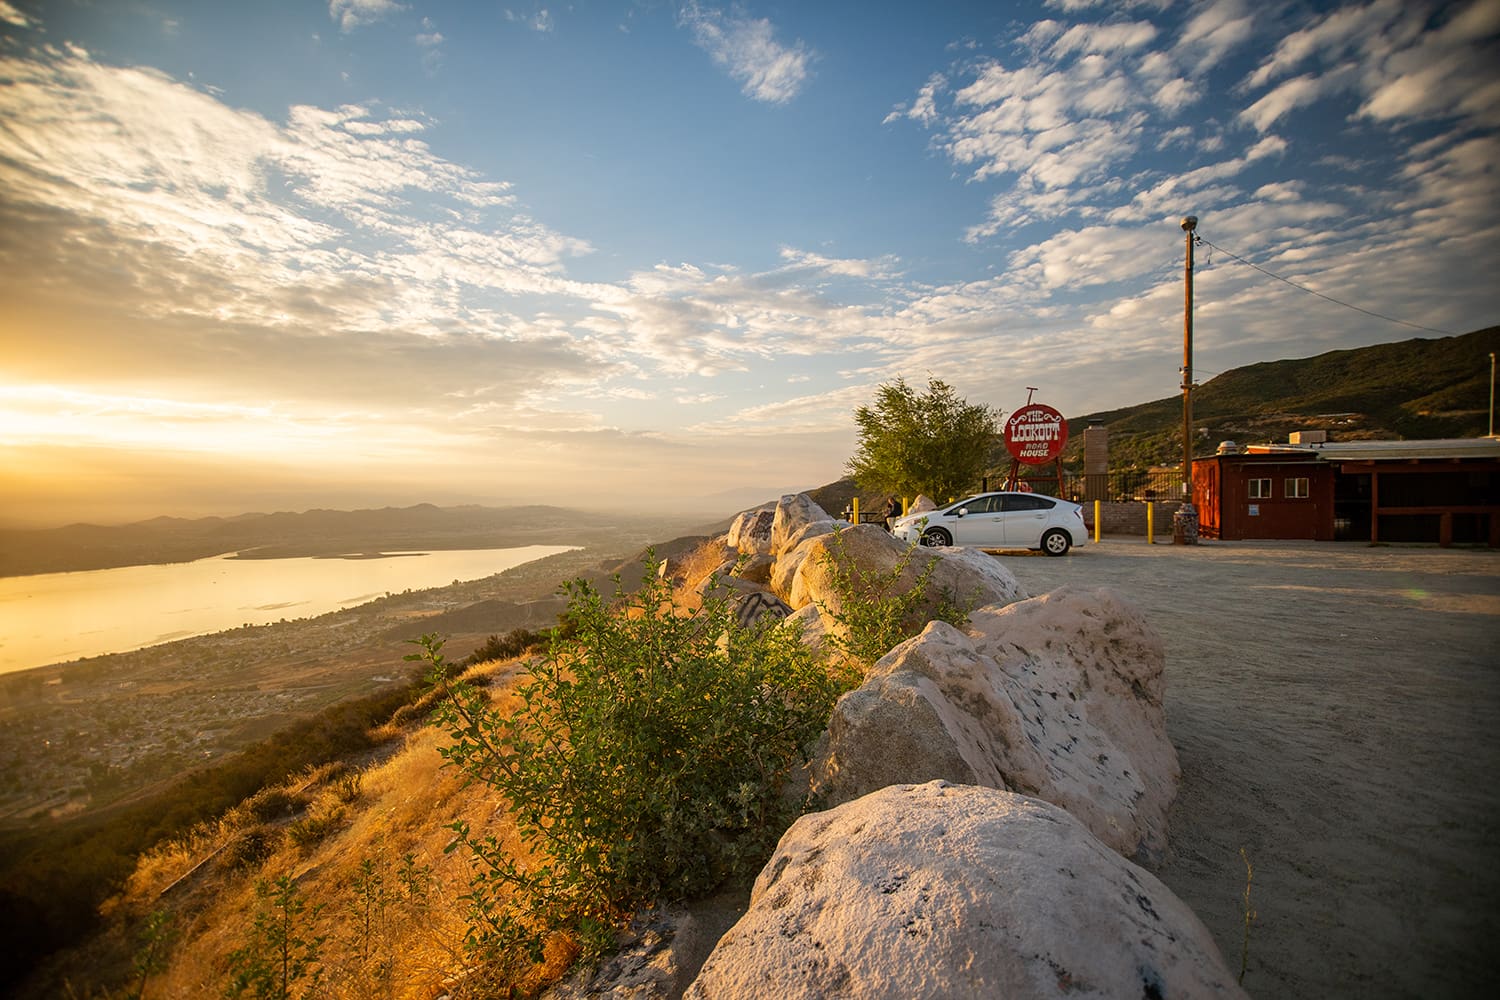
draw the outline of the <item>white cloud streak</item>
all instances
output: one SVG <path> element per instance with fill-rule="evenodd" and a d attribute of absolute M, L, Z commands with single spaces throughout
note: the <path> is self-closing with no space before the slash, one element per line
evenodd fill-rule
<path fill-rule="evenodd" d="M 358 28 L 373 24 L 408 8 L 404 5 L 390 0 L 329 0 L 329 17 L 338 25 L 341 32 L 348 33 Z"/>
<path fill-rule="evenodd" d="M 694 42 L 741 84 L 743 94 L 756 100 L 773 104 L 782 104 L 796 98 L 810 78 L 810 65 L 815 55 L 800 42 L 787 46 L 775 40 L 775 30 L 769 20 L 748 18 L 690 2 L 680 12 L 680 22 L 692 32 Z"/>
<path fill-rule="evenodd" d="M 33 27 L 36 23 L 25 14 L 6 0 L 0 0 L 0 20 L 13 26 L 21 28 Z"/>

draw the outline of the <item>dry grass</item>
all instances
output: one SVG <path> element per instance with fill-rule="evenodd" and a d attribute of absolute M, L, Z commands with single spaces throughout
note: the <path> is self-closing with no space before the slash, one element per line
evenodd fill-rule
<path fill-rule="evenodd" d="M 454 772 L 444 769 L 438 751 L 447 735 L 425 726 L 407 731 L 400 749 L 362 773 L 335 766 L 308 773 L 278 789 L 264 790 L 220 819 L 143 857 L 122 894 L 110 902 L 107 914 L 122 928 L 140 926 L 149 913 L 163 908 L 172 915 L 175 941 L 169 966 L 147 982 L 146 998 L 222 995 L 230 974 L 228 955 L 245 944 L 259 905 L 255 883 L 290 875 L 315 918 L 312 932 L 325 937 L 318 957 L 324 973 L 318 996 L 347 999 L 503 996 L 506 989 L 473 964 L 463 948 L 469 916 L 461 896 L 469 890 L 470 861 L 465 850 L 447 851 L 455 836 L 448 824 L 461 819 L 478 835 L 494 835 L 513 853 L 523 849 L 496 793 L 479 786 L 466 787 Z M 471 667 L 465 677 L 487 687 L 502 711 L 512 702 L 521 666 L 513 661 Z M 549 943 L 545 962 L 527 973 L 521 986 L 534 987 L 561 976 L 576 955 L 576 944 L 562 937 Z M 235 845 L 260 836 L 263 857 L 236 856 Z"/>
<path fill-rule="evenodd" d="M 695 588 L 715 570 L 726 562 L 735 558 L 737 553 L 726 545 L 723 535 L 701 543 L 683 557 L 680 563 L 672 567 L 673 575 L 683 581 L 679 589 L 682 600 L 697 602 L 698 598 Z"/>

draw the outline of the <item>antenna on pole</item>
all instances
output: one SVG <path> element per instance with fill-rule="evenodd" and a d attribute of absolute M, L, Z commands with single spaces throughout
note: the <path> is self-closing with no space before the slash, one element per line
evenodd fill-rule
<path fill-rule="evenodd" d="M 1027 386 L 1028 395 L 1027 404 L 1028 406 L 1032 404 L 1032 394 L 1036 391 L 1038 391 L 1038 387 L 1033 387 Z"/>

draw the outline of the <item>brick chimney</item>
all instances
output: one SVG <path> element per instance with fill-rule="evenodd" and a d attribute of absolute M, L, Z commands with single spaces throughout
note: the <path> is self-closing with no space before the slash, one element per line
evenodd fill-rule
<path fill-rule="evenodd" d="M 1108 500 L 1108 477 L 1109 467 L 1108 430 L 1100 420 L 1091 420 L 1084 433 L 1084 446 L 1085 500 Z"/>

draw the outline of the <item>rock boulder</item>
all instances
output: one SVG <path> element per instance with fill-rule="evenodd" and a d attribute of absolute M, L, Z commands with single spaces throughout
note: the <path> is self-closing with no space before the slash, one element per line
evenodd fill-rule
<path fill-rule="evenodd" d="M 743 555 L 769 555 L 771 551 L 772 528 L 776 509 L 771 505 L 753 510 L 744 512 L 737 516 L 732 523 L 727 536 L 727 544 Z"/>
<path fill-rule="evenodd" d="M 805 493 L 783 496 L 775 508 L 771 530 L 770 553 L 779 558 L 794 546 L 793 537 L 807 525 L 822 521 L 832 522 L 831 516 Z"/>
<path fill-rule="evenodd" d="M 685 995 L 696 1000 L 760 996 L 804 1000 L 828 998 L 1054 998 L 1058 997 L 1243 998 L 1210 935 L 1189 908 L 1158 880 L 1102 844 L 1066 812 L 1045 803 L 999 790 L 932 783 L 890 787 L 830 811 L 803 816 L 787 832 L 755 885 L 747 913 L 723 936 Z"/>
<path fill-rule="evenodd" d="M 794 608 L 814 603 L 835 614 L 842 610 L 841 600 L 834 586 L 834 566 L 842 567 L 846 573 L 856 566 L 859 575 L 876 580 L 891 574 L 906 560 L 896 587 L 910 589 L 930 564 L 932 570 L 927 589 L 929 610 L 944 598 L 967 608 L 996 604 L 1003 605 L 1027 596 L 1012 574 L 993 558 L 975 549 L 912 549 L 876 525 L 860 525 L 810 539 L 783 596 Z"/>
<path fill-rule="evenodd" d="M 1101 840 L 1127 856 L 1153 861 L 1166 846 L 1166 814 L 1175 796 L 1180 773 L 1176 753 L 1167 736 L 1163 706 L 1163 644 L 1138 613 L 1112 591 L 1064 588 L 1041 597 L 973 613 L 967 632 L 937 621 L 878 661 L 862 686 L 840 698 L 830 722 L 827 746 L 814 767 L 816 786 L 833 802 L 848 801 L 887 785 L 940 779 L 1025 793 L 1058 804 L 1076 816 Z"/>

